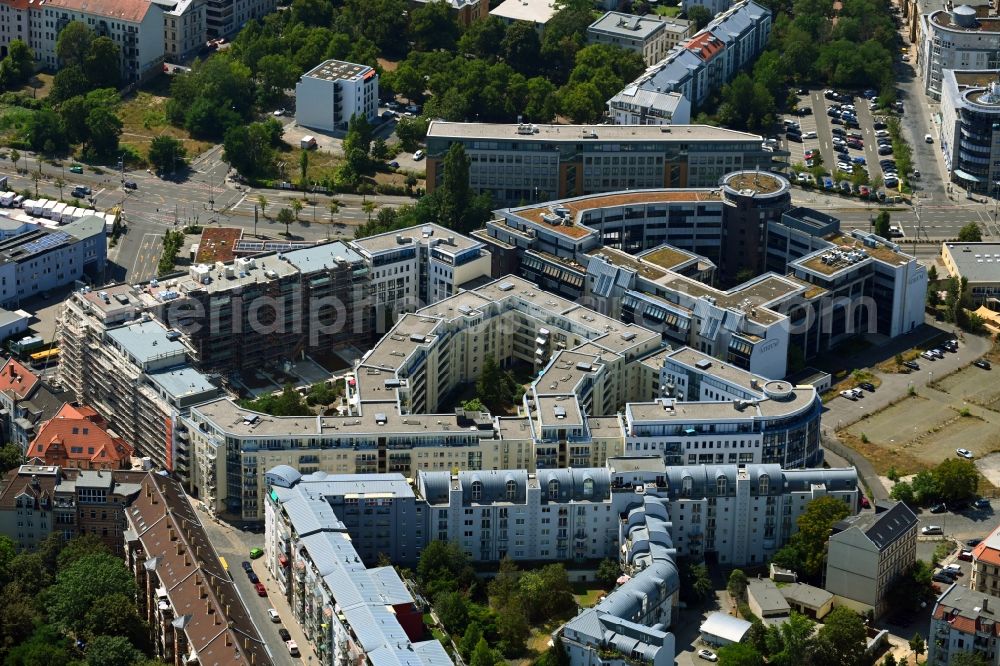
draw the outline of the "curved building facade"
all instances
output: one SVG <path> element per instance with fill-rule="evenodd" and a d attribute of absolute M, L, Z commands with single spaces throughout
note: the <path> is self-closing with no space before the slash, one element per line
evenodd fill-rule
<path fill-rule="evenodd" d="M 1000 68 L 991 70 L 957 71 L 947 70 L 944 75 L 941 111 L 942 119 L 940 145 L 951 180 L 969 190 L 996 195 L 997 181 L 1000 181 Z"/>

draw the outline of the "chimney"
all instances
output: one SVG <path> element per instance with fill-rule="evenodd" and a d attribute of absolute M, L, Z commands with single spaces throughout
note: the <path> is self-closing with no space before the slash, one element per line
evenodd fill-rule
<path fill-rule="evenodd" d="M 989 612 L 988 601 L 989 597 L 984 597 L 983 599 L 982 610 L 985 612 Z"/>
<path fill-rule="evenodd" d="M 203 585 L 199 583 L 198 586 L 199 598 L 201 599 L 205 599 L 208 595 L 204 585 Z"/>

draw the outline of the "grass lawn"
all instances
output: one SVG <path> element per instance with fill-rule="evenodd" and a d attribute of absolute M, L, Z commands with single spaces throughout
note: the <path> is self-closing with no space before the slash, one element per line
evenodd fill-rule
<path fill-rule="evenodd" d="M 47 97 L 52 88 L 52 84 L 54 79 L 54 75 L 47 73 L 36 73 L 21 89 L 23 92 L 32 93 L 34 97 L 39 99 Z"/>
<path fill-rule="evenodd" d="M 607 594 L 607 590 L 595 583 L 575 583 L 572 588 L 575 602 L 582 608 L 589 608 L 595 605 L 601 596 Z"/>
<path fill-rule="evenodd" d="M 22 136 L 33 114 L 30 110 L 14 106 L 4 106 L 0 108 L 0 142 L 7 144 L 14 139 Z"/>
<path fill-rule="evenodd" d="M 660 5 L 655 8 L 655 13 L 662 16 L 669 17 L 676 17 L 681 13 L 682 9 L 679 5 L 674 7 Z"/>
<path fill-rule="evenodd" d="M 124 101 L 117 113 L 123 124 L 121 143 L 133 147 L 140 155 L 145 156 L 154 137 L 164 134 L 174 137 L 182 141 L 189 159 L 212 147 L 210 142 L 192 139 L 187 131 L 170 125 L 166 119 L 165 110 L 167 97 L 159 93 L 163 92 L 161 83 L 160 87 L 152 90 L 144 89 Z"/>
<path fill-rule="evenodd" d="M 334 180 L 335 171 L 342 161 L 339 157 L 335 156 L 332 152 L 323 150 L 308 150 L 309 159 L 307 172 L 309 179 L 315 182 L 321 182 L 325 179 Z M 284 163 L 283 173 L 285 180 L 297 183 L 300 179 L 300 156 L 303 151 L 299 147 L 290 147 L 286 150 L 279 152 L 276 158 L 278 163 Z"/>

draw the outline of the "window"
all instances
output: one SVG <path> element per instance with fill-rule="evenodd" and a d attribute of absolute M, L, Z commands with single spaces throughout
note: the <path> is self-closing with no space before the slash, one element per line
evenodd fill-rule
<path fill-rule="evenodd" d="M 477 480 L 472 483 L 472 501 L 480 501 L 482 496 L 482 490 L 483 486 L 481 482 Z"/>
<path fill-rule="evenodd" d="M 508 480 L 506 483 L 506 499 L 513 502 L 516 497 L 517 486 L 515 480 Z"/>
<path fill-rule="evenodd" d="M 727 493 L 727 480 L 725 476 L 720 475 L 717 479 L 717 489 L 716 494 L 719 496 L 725 496 Z"/>
<path fill-rule="evenodd" d="M 691 494 L 693 481 L 691 476 L 684 476 L 682 480 L 681 495 L 684 496 L 688 496 Z"/>
<path fill-rule="evenodd" d="M 763 496 L 769 494 L 769 476 L 766 474 L 762 474 L 759 479 L 759 487 L 758 494 Z"/>
<path fill-rule="evenodd" d="M 554 479 L 550 479 L 548 483 L 548 493 L 549 499 L 558 499 L 559 495 L 559 484 L 558 480 Z"/>
<path fill-rule="evenodd" d="M 589 498 L 593 496 L 594 490 L 594 482 L 592 478 L 588 478 L 584 480 L 583 487 L 583 492 L 584 496 Z"/>

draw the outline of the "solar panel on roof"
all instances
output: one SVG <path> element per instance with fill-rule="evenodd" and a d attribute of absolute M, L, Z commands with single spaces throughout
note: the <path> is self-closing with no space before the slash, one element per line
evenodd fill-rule
<path fill-rule="evenodd" d="M 69 240 L 70 236 L 64 232 L 57 232 L 45 235 L 35 240 L 29 242 L 22 246 L 22 250 L 26 253 L 31 254 L 37 253 L 57 246 Z"/>

